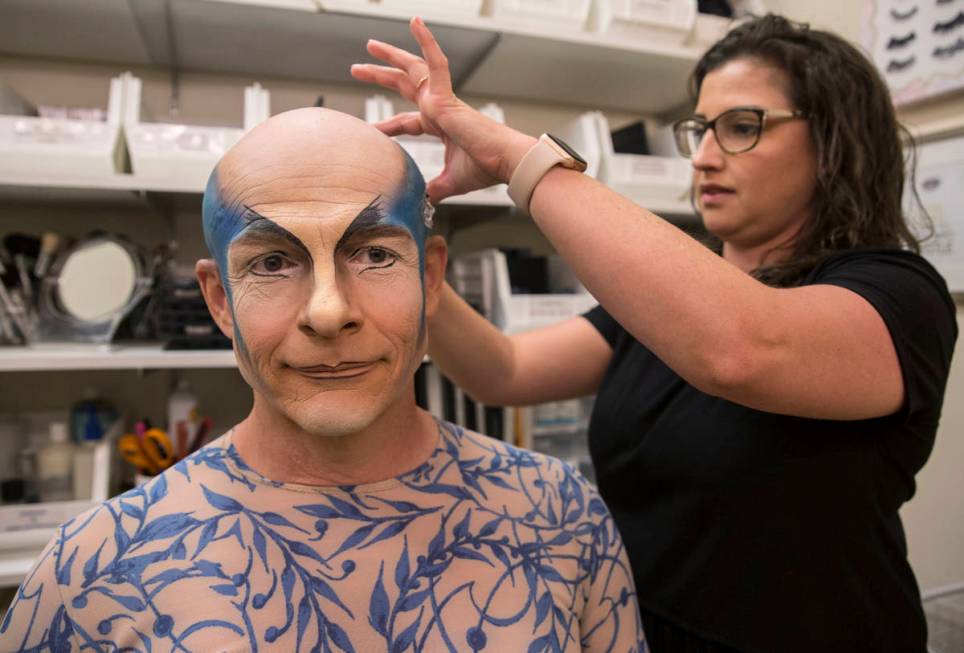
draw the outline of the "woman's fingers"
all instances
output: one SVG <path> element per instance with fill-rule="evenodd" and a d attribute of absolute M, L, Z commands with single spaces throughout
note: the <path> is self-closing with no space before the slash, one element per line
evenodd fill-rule
<path fill-rule="evenodd" d="M 421 71 L 424 75 L 425 66 L 425 62 L 419 57 L 405 50 L 381 41 L 370 39 L 366 45 L 367 51 L 374 57 L 409 74 L 414 74 Z"/>
<path fill-rule="evenodd" d="M 361 81 L 377 84 L 386 88 L 394 90 L 407 100 L 415 102 L 416 89 L 409 76 L 402 71 L 394 68 L 372 64 L 352 64 L 350 71 L 353 77 Z"/>
<path fill-rule="evenodd" d="M 410 20 L 410 30 L 421 48 L 424 60 L 428 67 L 429 78 L 428 82 L 431 90 L 437 93 L 450 94 L 452 90 L 451 77 L 447 58 L 431 32 L 419 16 Z"/>
<path fill-rule="evenodd" d="M 375 126 L 384 133 L 389 136 L 409 135 L 416 136 L 432 132 L 428 130 L 423 122 L 420 118 L 420 112 L 408 112 L 395 115 L 388 119 L 376 123 Z"/>

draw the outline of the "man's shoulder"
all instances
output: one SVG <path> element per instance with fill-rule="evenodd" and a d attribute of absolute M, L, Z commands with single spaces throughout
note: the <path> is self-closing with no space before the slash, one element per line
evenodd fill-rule
<path fill-rule="evenodd" d="M 552 456 L 518 447 L 511 444 L 443 421 L 442 426 L 443 438 L 452 455 L 458 459 L 464 483 L 474 489 L 484 489 L 487 483 L 526 498 L 526 504 L 535 497 L 550 494 L 561 499 L 564 503 L 571 500 L 585 507 L 584 516 L 596 520 L 602 516 L 608 516 L 608 510 L 596 489 L 581 473 L 570 464 Z"/>
<path fill-rule="evenodd" d="M 58 539 L 79 551 L 100 549 L 108 541 L 121 546 L 126 536 L 130 538 L 131 528 L 143 538 L 158 530 L 158 526 L 150 527 L 158 520 L 167 526 L 179 515 L 193 514 L 203 507 L 197 503 L 199 498 L 226 485 L 237 484 L 238 489 L 251 485 L 251 481 L 237 473 L 235 465 L 229 462 L 230 452 L 215 441 L 142 484 L 103 501 L 63 524 L 57 531 Z"/>

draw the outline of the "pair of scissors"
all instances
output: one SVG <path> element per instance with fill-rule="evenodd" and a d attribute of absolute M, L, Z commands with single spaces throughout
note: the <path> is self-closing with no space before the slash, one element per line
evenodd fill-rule
<path fill-rule="evenodd" d="M 149 428 L 137 434 L 126 434 L 119 439 L 117 446 L 122 457 L 141 471 L 151 475 L 159 473 L 174 463 L 175 459 L 174 447 L 166 433 L 159 428 Z"/>

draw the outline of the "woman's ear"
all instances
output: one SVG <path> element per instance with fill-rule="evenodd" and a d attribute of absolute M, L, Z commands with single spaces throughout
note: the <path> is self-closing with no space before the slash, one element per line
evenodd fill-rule
<path fill-rule="evenodd" d="M 195 269 L 201 291 L 210 313 L 215 322 L 226 337 L 233 340 L 234 331 L 233 324 L 233 317 L 226 292 L 215 261 L 211 259 L 199 259 Z"/>
<path fill-rule="evenodd" d="M 431 317 L 437 309 L 445 279 L 447 260 L 447 244 L 441 236 L 430 236 L 425 245 L 424 264 L 424 284 L 426 317 Z"/>

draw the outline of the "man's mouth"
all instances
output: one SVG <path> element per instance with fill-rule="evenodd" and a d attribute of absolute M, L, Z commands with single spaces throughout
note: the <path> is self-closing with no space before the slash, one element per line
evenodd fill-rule
<path fill-rule="evenodd" d="M 298 365 L 291 365 L 290 367 L 300 373 L 308 377 L 332 379 L 351 378 L 363 375 L 371 370 L 375 365 L 375 361 L 344 361 L 335 363 L 322 363 L 304 366 Z"/>

